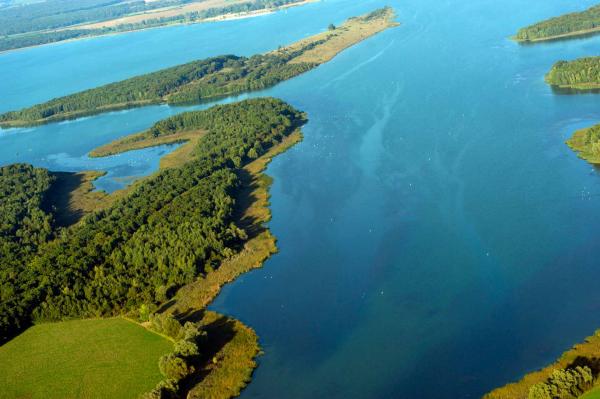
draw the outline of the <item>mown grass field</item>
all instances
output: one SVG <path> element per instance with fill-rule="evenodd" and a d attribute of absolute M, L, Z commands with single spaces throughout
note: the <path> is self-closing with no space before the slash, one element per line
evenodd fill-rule
<path fill-rule="evenodd" d="M 141 394 L 152 389 L 162 378 L 158 368 L 158 359 L 164 354 L 172 351 L 172 342 L 132 322 L 120 318 L 81 320 L 36 325 L 19 336 L 0 347 L 0 398 L 54 399 L 83 398 L 136 398 Z"/>
<path fill-rule="evenodd" d="M 596 387 L 590 391 L 586 392 L 585 394 L 580 397 L 580 399 L 600 399 L 600 386 L 598 386 Z"/>

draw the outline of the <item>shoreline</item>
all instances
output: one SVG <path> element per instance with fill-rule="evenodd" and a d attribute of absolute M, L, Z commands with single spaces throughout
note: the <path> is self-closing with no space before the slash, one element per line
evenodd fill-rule
<path fill-rule="evenodd" d="M 206 83 L 210 90 L 196 98 L 193 91 L 195 82 L 206 82 L 207 76 L 171 86 L 165 94 L 155 91 L 143 91 L 139 96 L 147 99 L 130 101 L 122 94 L 128 91 L 126 84 L 129 79 L 137 78 L 144 82 L 161 77 L 180 66 L 178 65 L 111 83 L 111 90 L 121 90 L 120 95 L 112 100 L 104 102 L 100 100 L 96 101 L 108 89 L 109 84 L 82 91 L 0 115 L 0 128 L 13 128 L 35 126 L 65 120 L 72 120 L 85 116 L 155 104 L 164 104 L 175 106 L 211 102 L 217 99 L 262 90 L 307 72 L 329 61 L 348 48 L 361 42 L 383 31 L 401 25 L 395 19 L 396 15 L 392 8 L 386 7 L 361 16 L 349 18 L 333 31 L 324 31 L 297 41 L 281 48 L 262 53 L 282 58 L 289 72 L 283 76 L 276 71 L 271 61 L 268 65 L 268 74 L 274 78 L 270 80 L 259 78 L 253 87 L 245 76 L 224 80 L 225 83 Z M 67 99 L 77 105 L 70 111 L 53 111 Z M 77 103 L 86 92 L 95 106 L 85 103 Z M 217 70 L 210 75 L 228 78 L 228 71 Z M 197 63 L 207 62 L 208 59 L 190 61 Z M 45 118 L 44 109 L 51 110 Z M 235 56 L 219 56 L 225 58 Z M 33 114 L 27 114 L 33 110 Z M 309 2 L 316 0 L 305 0 Z"/>
<path fill-rule="evenodd" d="M 296 3 L 283 5 L 275 8 L 270 8 L 246 12 L 224 14 L 220 16 L 212 17 L 190 22 L 172 22 L 136 29 L 127 30 L 116 32 L 110 32 L 61 40 L 53 42 L 34 45 L 5 50 L 0 50 L 0 56 L 8 53 L 35 48 L 65 43 L 84 40 L 111 36 L 144 31 L 154 29 L 173 27 L 178 26 L 193 25 L 205 23 L 222 22 L 233 20 L 248 19 L 267 15 L 291 8 L 321 1 L 322 0 L 306 0 Z M 78 28 L 74 26 L 48 32 L 53 32 L 73 30 Z"/>
<path fill-rule="evenodd" d="M 590 127 L 581 129 L 574 132 L 572 136 L 566 141 L 566 145 L 573 151 L 577 154 L 578 158 L 583 160 L 594 166 L 600 165 L 600 155 L 594 154 L 592 145 L 585 143 L 587 134 L 591 130 L 598 125 L 595 125 Z"/>
<path fill-rule="evenodd" d="M 515 37 L 517 36 L 512 36 L 511 39 L 516 42 L 523 45 L 532 44 L 543 42 L 560 41 L 560 40 L 575 39 L 581 37 L 590 36 L 600 34 L 600 27 L 590 29 L 571 32 L 563 34 L 546 37 L 542 38 L 530 39 L 519 39 Z"/>
<path fill-rule="evenodd" d="M 267 259 L 277 252 L 276 240 L 266 224 L 271 218 L 269 197 L 272 178 L 265 173 L 266 167 L 275 156 L 283 153 L 302 140 L 302 126 L 307 122 L 305 114 L 284 136 L 267 149 L 265 153 L 243 165 L 235 171 L 241 184 L 232 194 L 236 204 L 230 218 L 246 232 L 247 236 L 234 250 L 232 254 L 220 261 L 218 267 L 208 269 L 189 284 L 181 286 L 169 301 L 160 303 L 155 313 L 171 314 L 182 323 L 192 321 L 208 333 L 208 352 L 210 356 L 181 389 L 187 398 L 219 397 L 223 399 L 238 396 L 251 380 L 252 374 L 258 365 L 257 358 L 262 352 L 257 334 L 252 328 L 234 317 L 210 311 L 206 308 L 218 294 L 224 285 L 235 280 L 241 275 L 254 269 L 262 267 Z M 197 140 L 206 133 L 201 130 L 184 132 L 178 139 L 187 141 L 179 150 L 162 156 L 159 170 L 172 167 L 177 167 L 194 158 L 192 150 L 196 148 Z M 66 199 L 75 191 L 81 191 L 84 196 L 93 179 L 103 172 L 80 172 L 76 173 L 52 172 L 79 178 L 67 191 L 64 184 L 57 186 Z M 123 194 L 109 194 L 98 200 L 98 204 L 109 203 Z M 137 311 L 129 310 L 116 316 L 145 327 L 129 317 Z M 162 145 L 162 137 L 143 142 L 144 147 Z M 134 134 L 123 137 L 125 144 L 139 145 L 139 141 L 131 140 Z M 126 190 L 147 179 L 151 175 L 137 181 Z M 81 175 L 89 173 L 89 179 L 83 179 Z M 169 165 L 162 164 L 170 155 Z M 18 340 L 22 332 L 9 341 Z M 73 320 L 87 320 L 87 317 L 77 318 Z M 116 318 L 110 316 L 105 319 Z"/>
<path fill-rule="evenodd" d="M 597 92 L 600 88 L 600 84 L 592 84 L 570 85 L 557 85 L 547 82 L 553 90 L 557 91 L 561 94 L 574 94 L 581 93 L 583 94 L 587 92 Z M 562 90 L 565 93 L 561 93 Z"/>
<path fill-rule="evenodd" d="M 593 363 L 597 359 L 600 354 L 600 329 L 592 335 L 584 339 L 583 342 L 576 344 L 564 352 L 555 360 L 551 363 L 547 365 L 527 373 L 519 380 L 494 389 L 484 395 L 482 399 L 504 399 L 508 398 L 515 399 L 527 399 L 531 387 L 536 384 L 542 383 L 548 380 L 554 370 L 567 369 L 572 368 L 577 365 L 581 366 Z M 597 374 L 598 370 L 593 373 Z"/>

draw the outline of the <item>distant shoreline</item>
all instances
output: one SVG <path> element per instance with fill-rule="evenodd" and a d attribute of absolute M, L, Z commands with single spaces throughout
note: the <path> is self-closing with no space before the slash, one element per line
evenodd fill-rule
<path fill-rule="evenodd" d="M 153 26 L 137 29 L 126 30 L 117 32 L 109 32 L 61 40 L 49 43 L 39 44 L 12 49 L 4 50 L 0 50 L 0 55 L 7 53 L 13 52 L 46 46 L 102 37 L 138 32 L 154 29 L 171 27 L 183 25 L 192 25 L 204 23 L 219 22 L 251 18 L 263 16 L 293 7 L 304 5 L 311 3 L 319 2 L 321 0 L 306 0 L 299 2 L 290 4 L 286 4 L 279 7 L 252 11 L 226 14 L 214 17 L 207 18 L 189 22 L 170 22 Z M 77 29 L 76 25 L 71 27 L 58 29 L 53 31 Z"/>

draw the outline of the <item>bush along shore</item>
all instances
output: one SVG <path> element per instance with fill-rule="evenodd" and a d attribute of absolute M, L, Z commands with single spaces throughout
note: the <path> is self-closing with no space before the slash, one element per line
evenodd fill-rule
<path fill-rule="evenodd" d="M 579 398 L 587 392 L 600 390 L 596 385 L 600 374 L 600 330 L 593 335 L 587 338 L 583 343 L 576 345 L 565 353 L 554 363 L 540 370 L 529 373 L 519 381 L 497 389 L 485 395 L 483 399 L 568 399 Z"/>

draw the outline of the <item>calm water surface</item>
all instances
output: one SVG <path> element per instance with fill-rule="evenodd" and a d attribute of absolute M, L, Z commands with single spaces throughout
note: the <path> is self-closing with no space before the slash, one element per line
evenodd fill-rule
<path fill-rule="evenodd" d="M 280 97 L 310 114 L 303 142 L 271 163 L 273 220 L 269 225 L 279 240 L 280 252 L 259 269 L 227 286 L 211 308 L 237 317 L 256 329 L 266 353 L 242 398 L 473 398 L 548 362 L 600 326 L 600 272 L 595 251 L 600 220 L 600 176 L 563 144 L 573 130 L 600 121 L 600 96 L 557 96 L 543 83 L 543 75 L 555 61 L 600 53 L 600 37 L 522 47 L 506 40 L 517 28 L 537 20 L 594 4 L 593 0 L 531 0 L 409 0 L 392 2 L 402 24 L 342 53 L 325 66 L 260 94 Z M 222 53 L 252 54 L 318 32 L 327 25 L 387 3 L 380 1 L 329 0 L 257 19 L 155 30 L 27 50 L 0 56 L 0 84 L 3 111 L 59 95 L 197 58 Z M 89 169 L 85 153 L 101 143 L 142 129 L 182 109 L 157 106 L 99 116 L 66 123 L 0 132 L 1 163 L 25 161 L 56 168 Z M 96 168 L 114 168 L 113 177 L 138 176 L 152 171 L 164 147 L 100 161 Z"/>

